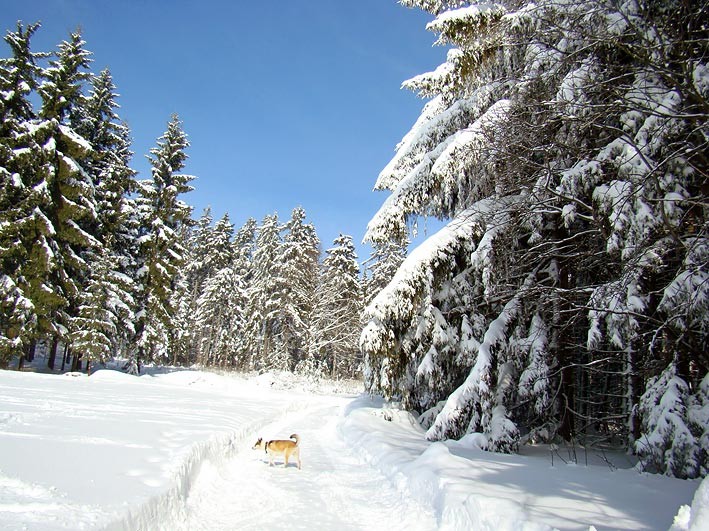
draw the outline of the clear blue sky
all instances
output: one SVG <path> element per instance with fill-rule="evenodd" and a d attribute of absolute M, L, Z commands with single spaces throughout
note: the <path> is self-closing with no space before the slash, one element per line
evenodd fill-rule
<path fill-rule="evenodd" d="M 34 51 L 50 51 L 74 29 L 80 26 L 88 49 L 94 53 L 93 73 L 109 67 L 118 88 L 121 117 L 130 124 L 134 141 L 133 165 L 144 179 L 149 176 L 145 155 L 163 132 L 172 113 L 178 113 L 191 143 L 185 173 L 196 174 L 195 191 L 183 196 L 198 215 L 210 204 L 215 220 L 227 212 L 238 228 L 249 216 L 259 220 L 276 210 L 284 222 L 297 204 L 304 207 L 326 250 L 340 232 L 353 235 L 362 262 L 370 251 L 360 245 L 367 223 L 386 197 L 371 191 L 377 175 L 393 155 L 395 146 L 417 118 L 424 102 L 400 87 L 402 81 L 436 67 L 445 57 L 445 49 L 432 46 L 435 36 L 424 29 L 431 15 L 402 7 L 393 0 L 279 0 L 268 2 L 233 0 L 208 1 L 70 0 L 0 0 L 0 18 L 3 32 L 14 27 L 17 20 L 43 23 L 33 42 Z M 10 50 L 3 42 L 3 57 Z"/>

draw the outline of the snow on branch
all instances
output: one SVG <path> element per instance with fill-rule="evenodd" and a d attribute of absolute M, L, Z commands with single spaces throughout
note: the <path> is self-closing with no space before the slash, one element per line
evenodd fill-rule
<path fill-rule="evenodd" d="M 396 154 L 380 173 L 374 188 L 376 190 L 394 190 L 399 182 L 420 162 L 424 156 L 447 137 L 473 121 L 481 112 L 481 107 L 489 105 L 489 98 L 493 88 L 487 86 L 475 92 L 470 98 L 455 101 L 452 105 L 447 106 L 443 97 L 438 96 L 426 104 L 420 116 L 410 130 L 396 147 Z"/>
<path fill-rule="evenodd" d="M 445 216 L 456 210 L 457 205 L 455 199 L 461 185 L 461 174 L 463 170 L 481 163 L 488 133 L 505 120 L 509 112 L 510 104 L 509 100 L 500 100 L 492 105 L 468 127 L 449 136 L 432 150 L 425 154 L 420 161 L 399 183 L 370 222 L 365 237 L 366 241 L 380 241 L 389 238 L 391 234 L 405 234 L 407 220 L 411 214 Z"/>
<path fill-rule="evenodd" d="M 464 383 L 449 396 L 444 406 L 427 432 L 426 437 L 430 440 L 440 440 L 451 436 L 458 437 L 463 435 L 463 424 L 468 424 L 468 431 L 477 431 L 481 428 L 487 437 L 489 449 L 495 449 L 498 442 L 516 434 L 517 429 L 507 417 L 507 412 L 502 400 L 503 370 L 497 375 L 492 374 L 496 348 L 506 341 L 508 329 L 520 312 L 522 298 L 533 283 L 536 277 L 536 271 L 527 276 L 523 285 L 514 297 L 506 303 L 502 311 L 488 326 L 482 342 L 478 347 L 477 358 Z M 499 387 L 494 383 L 495 375 L 498 381 Z"/>
<path fill-rule="evenodd" d="M 483 27 L 501 19 L 507 12 L 506 8 L 502 5 L 497 3 L 484 3 L 450 10 L 442 13 L 433 21 L 426 26 L 427 30 L 440 34 L 437 44 L 445 44 L 451 42 L 458 42 L 461 38 L 468 37 L 472 32 L 476 33 Z"/>

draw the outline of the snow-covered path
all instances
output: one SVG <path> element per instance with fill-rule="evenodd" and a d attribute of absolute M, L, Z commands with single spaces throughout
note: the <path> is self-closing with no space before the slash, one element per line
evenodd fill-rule
<path fill-rule="evenodd" d="M 337 425 L 342 407 L 352 400 L 342 400 L 342 405 L 333 405 L 333 398 L 269 425 L 259 434 L 267 438 L 286 438 L 295 431 L 301 436 L 302 471 L 292 464 L 286 469 L 278 461 L 276 466 L 270 467 L 264 453 L 250 449 L 254 441 L 246 441 L 231 459 L 218 468 L 208 463 L 203 466 L 187 501 L 187 517 L 183 530 L 226 530 L 296 529 L 345 530 L 384 529 L 428 530 L 437 528 L 435 516 L 404 497 L 377 471 L 354 457 L 337 432 Z"/>

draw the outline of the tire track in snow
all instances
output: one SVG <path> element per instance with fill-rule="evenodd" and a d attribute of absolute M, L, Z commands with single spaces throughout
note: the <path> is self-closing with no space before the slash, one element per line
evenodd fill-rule
<path fill-rule="evenodd" d="M 258 435 L 267 439 L 284 438 L 295 432 L 301 436 L 302 471 L 292 463 L 285 469 L 280 462 L 271 468 L 264 453 L 250 450 L 254 441 L 248 440 L 238 450 L 233 457 L 218 468 L 213 463 L 205 462 L 187 500 L 184 530 L 298 530 L 362 530 L 366 529 L 409 530 L 413 531 L 437 529 L 434 514 L 425 511 L 413 501 L 405 497 L 380 473 L 355 457 L 338 434 L 337 425 L 345 400 L 329 399 L 306 410 L 296 412 L 279 421 L 267 425 Z"/>

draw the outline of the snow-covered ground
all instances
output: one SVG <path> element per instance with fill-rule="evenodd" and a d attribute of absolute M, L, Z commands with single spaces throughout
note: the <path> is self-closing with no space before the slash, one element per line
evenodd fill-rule
<path fill-rule="evenodd" d="M 140 378 L 105 369 L 89 377 L 0 371 L 0 528 L 13 530 L 104 529 L 118 530 L 347 529 L 427 530 L 438 529 L 599 529 L 669 529 L 679 510 L 674 530 L 709 530 L 709 482 L 702 483 L 691 511 L 688 506 L 700 482 L 682 481 L 609 466 L 604 459 L 629 467 L 625 457 L 577 454 L 577 464 L 564 464 L 569 455 L 560 450 L 553 463 L 548 448 L 527 448 L 518 456 L 489 454 L 475 449 L 473 442 L 429 443 L 412 416 L 360 395 L 356 385 L 342 393 L 342 385 L 310 383 L 287 375 L 268 374 L 250 378 L 188 370 L 155 370 Z M 257 436 L 286 437 L 295 431 L 301 436 L 303 469 L 268 466 L 265 454 L 250 449 Z"/>

